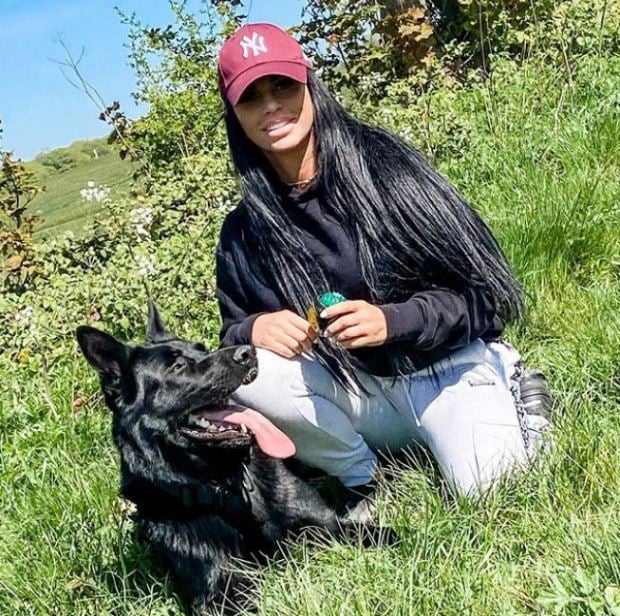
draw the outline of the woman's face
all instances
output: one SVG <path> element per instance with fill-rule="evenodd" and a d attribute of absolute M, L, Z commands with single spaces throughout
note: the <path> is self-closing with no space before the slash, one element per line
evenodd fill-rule
<path fill-rule="evenodd" d="M 307 140 L 313 126 L 313 108 L 311 99 L 306 85 L 284 76 L 268 75 L 253 82 L 243 93 L 234 111 L 247 137 L 265 152 L 276 154 L 295 149 Z"/>

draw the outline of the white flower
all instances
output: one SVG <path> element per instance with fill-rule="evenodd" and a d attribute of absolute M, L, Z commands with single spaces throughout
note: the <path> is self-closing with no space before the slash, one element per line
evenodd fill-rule
<path fill-rule="evenodd" d="M 143 239 L 150 239 L 150 230 L 153 220 L 153 207 L 140 207 L 133 209 L 130 213 L 130 225 L 134 234 L 139 241 Z"/>
<path fill-rule="evenodd" d="M 234 206 L 231 200 L 220 195 L 215 198 L 216 203 L 216 207 L 219 211 L 223 211 L 225 212 L 230 210 Z"/>
<path fill-rule="evenodd" d="M 35 312 L 33 308 L 28 306 L 18 311 L 14 314 L 14 319 L 15 323 L 19 328 L 22 334 L 26 334 L 30 337 L 36 336 L 39 330 L 35 316 Z"/>
<path fill-rule="evenodd" d="M 94 181 L 87 181 L 87 187 L 81 190 L 80 191 L 80 195 L 83 200 L 88 201 L 95 201 L 99 202 L 105 199 L 108 195 L 111 190 L 107 187 L 102 185 L 100 186 L 96 186 Z"/>
<path fill-rule="evenodd" d="M 34 320 L 34 308 L 28 306 L 20 310 L 16 314 L 15 312 L 14 318 L 16 322 L 23 325 L 27 325 Z"/>
<path fill-rule="evenodd" d="M 153 208 L 149 206 L 150 207 L 140 207 L 133 209 L 130 213 L 130 218 L 133 224 L 143 223 L 148 226 L 152 224 L 153 216 Z"/>
<path fill-rule="evenodd" d="M 138 240 L 143 239 L 150 238 L 150 231 L 141 225 L 133 225 L 132 227 L 133 231 L 136 236 Z"/>
<path fill-rule="evenodd" d="M 136 260 L 138 267 L 138 275 L 142 277 L 147 277 L 154 276 L 157 272 L 156 264 L 156 260 L 154 256 L 139 255 Z"/>
<path fill-rule="evenodd" d="M 399 134 L 401 138 L 405 141 L 410 141 L 413 137 L 413 131 L 411 127 L 409 126 L 405 126 L 400 130 Z"/>

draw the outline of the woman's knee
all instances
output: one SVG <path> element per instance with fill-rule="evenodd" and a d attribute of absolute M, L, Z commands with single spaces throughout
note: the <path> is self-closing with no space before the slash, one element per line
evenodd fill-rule
<path fill-rule="evenodd" d="M 296 356 L 291 358 L 287 358 L 267 349 L 257 347 L 256 350 L 258 366 L 258 375 L 262 380 L 269 381 L 273 384 L 277 382 L 284 384 L 289 381 L 299 377 L 301 373 L 301 356 Z"/>
<path fill-rule="evenodd" d="M 301 355 L 291 358 L 286 358 L 264 348 L 257 348 L 258 374 L 254 381 L 237 389 L 230 398 L 237 403 L 255 409 L 279 424 L 304 422 L 304 418 L 298 412 L 296 403 L 316 395 L 323 397 L 338 404 L 342 401 L 335 398 L 336 386 L 332 384 L 333 378 L 319 362 L 309 356 Z"/>
<path fill-rule="evenodd" d="M 302 386 L 302 379 L 301 364 L 299 358 L 286 358 L 266 349 L 257 348 L 258 372 L 257 376 L 250 384 L 240 386 L 230 397 L 237 403 L 255 409 L 272 418 L 273 414 L 280 415 L 293 408 L 292 401 L 296 391 Z"/>
<path fill-rule="evenodd" d="M 276 396 L 282 396 L 285 400 L 290 394 L 297 397 L 313 394 L 317 394 L 333 400 L 338 392 L 338 387 L 332 375 L 316 359 L 308 355 L 298 355 L 292 358 L 285 358 L 267 349 L 257 348 L 258 376 L 252 383 L 237 390 L 239 396 L 244 397 L 257 395 L 262 398 L 263 394 L 270 393 Z"/>
<path fill-rule="evenodd" d="M 423 421 L 427 443 L 439 465 L 443 475 L 455 493 L 472 497 L 480 496 L 498 484 L 506 476 L 523 467 L 528 459 L 528 448 L 517 407 L 517 402 L 502 374 L 494 365 L 483 362 L 454 375 L 455 379 L 423 412 Z"/>

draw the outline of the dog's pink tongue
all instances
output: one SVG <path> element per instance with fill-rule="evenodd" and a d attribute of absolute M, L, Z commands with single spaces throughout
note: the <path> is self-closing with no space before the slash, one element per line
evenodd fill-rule
<path fill-rule="evenodd" d="M 256 411 L 247 408 L 239 407 L 231 407 L 233 408 L 207 413 L 211 417 L 239 425 L 244 424 L 254 435 L 259 448 L 266 454 L 276 458 L 287 458 L 293 456 L 296 451 L 295 445 L 290 438 L 279 429 L 268 419 Z"/>

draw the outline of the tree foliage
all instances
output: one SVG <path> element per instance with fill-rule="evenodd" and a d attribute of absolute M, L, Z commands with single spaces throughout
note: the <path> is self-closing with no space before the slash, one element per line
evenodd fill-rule
<path fill-rule="evenodd" d="M 463 77 L 469 68 L 482 68 L 487 75 L 492 68 L 492 56 L 504 55 L 522 60 L 539 49 L 562 63 L 568 62 L 570 55 L 603 46 L 611 50 L 619 49 L 620 4 L 604 0 L 516 0 L 512 1 L 462 0 L 308 0 L 303 12 L 303 21 L 295 30 L 303 44 L 309 49 L 323 77 L 336 91 L 351 90 L 355 98 L 366 96 L 377 100 L 386 95 L 387 87 L 395 81 L 417 75 L 419 81 L 429 82 L 437 75 L 438 65 L 449 68 L 454 77 Z"/>
<path fill-rule="evenodd" d="M 102 114 L 104 119 L 115 126 L 117 133 L 125 139 L 120 153 L 139 159 L 144 165 L 143 169 L 150 182 L 168 181 L 169 173 L 178 176 L 201 176 L 203 154 L 224 148 L 223 134 L 218 128 L 221 117 L 221 103 L 219 95 L 216 66 L 217 52 L 223 40 L 241 21 L 235 12 L 237 1 L 232 2 L 202 3 L 202 11 L 197 15 L 189 13 L 183 3 L 170 2 L 175 23 L 164 27 L 152 27 L 142 24 L 137 16 L 121 14 L 121 21 L 129 27 L 128 44 L 130 63 L 136 74 L 138 86 L 134 96 L 137 101 L 149 103 L 149 113 L 135 122 L 130 122 L 114 104 Z"/>
<path fill-rule="evenodd" d="M 26 287 L 36 272 L 32 262 L 33 244 L 33 232 L 40 218 L 27 213 L 28 205 L 41 189 L 36 183 L 33 174 L 26 170 L 22 162 L 14 159 L 12 152 L 0 150 L 1 167 L 0 172 L 0 258 L 1 262 L 0 279 L 0 290 L 20 289 Z"/>

